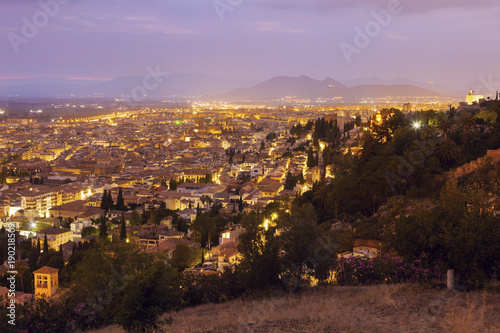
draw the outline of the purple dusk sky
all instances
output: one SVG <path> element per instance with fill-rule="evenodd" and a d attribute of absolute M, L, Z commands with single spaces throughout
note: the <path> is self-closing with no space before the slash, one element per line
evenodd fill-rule
<path fill-rule="evenodd" d="M 84 78 L 109 79 L 120 76 L 143 75 L 146 67 L 159 65 L 164 72 L 187 72 L 207 74 L 221 77 L 259 80 L 278 75 L 297 76 L 303 74 L 319 79 L 329 76 L 337 80 L 376 76 L 388 79 L 402 77 L 422 82 L 432 81 L 440 84 L 469 83 L 480 77 L 497 77 L 499 73 L 500 18 L 500 1 L 494 0 L 401 0 L 396 14 L 391 14 L 390 22 L 377 31 L 372 11 L 388 10 L 394 0 L 42 0 L 1 0 L 0 5 L 0 78 L 16 78 L 46 76 L 66 78 Z M 354 42 L 356 26 L 363 30 L 369 26 L 373 28 L 369 44 L 357 48 Z M 22 34 L 25 21 L 32 23 L 38 18 L 39 30 L 34 36 Z M 58 3 L 57 14 L 44 16 L 40 3 Z M 349 44 L 357 49 L 348 64 L 340 46 Z"/>

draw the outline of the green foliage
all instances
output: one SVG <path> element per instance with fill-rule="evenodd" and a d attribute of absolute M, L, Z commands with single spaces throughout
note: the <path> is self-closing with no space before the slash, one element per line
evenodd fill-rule
<path fill-rule="evenodd" d="M 127 237 L 126 226 L 124 214 L 122 213 L 121 219 L 121 223 L 120 238 L 121 240 L 125 240 Z"/>
<path fill-rule="evenodd" d="M 172 258 L 170 262 L 171 266 L 175 268 L 179 271 L 183 271 L 187 268 L 193 267 L 198 263 L 201 256 L 201 249 L 192 248 L 184 244 L 178 244 L 174 250 L 172 254 Z"/>
<path fill-rule="evenodd" d="M 300 207 L 296 206 L 292 208 L 292 214 L 279 219 L 280 224 L 285 231 L 280 235 L 281 247 L 284 252 L 284 267 L 286 272 L 291 276 L 296 277 L 296 287 L 299 288 L 303 273 L 304 265 L 309 257 L 314 258 L 314 251 L 317 246 L 318 239 L 320 232 L 317 222 L 314 207 L 310 204 Z"/>
<path fill-rule="evenodd" d="M 140 215 L 137 210 L 133 210 L 130 217 L 130 225 L 133 226 L 141 226 L 142 224 L 142 220 Z"/>
<path fill-rule="evenodd" d="M 159 326 L 158 317 L 165 312 L 179 308 L 178 300 L 181 294 L 176 274 L 161 261 L 156 261 L 152 265 L 145 268 L 138 274 L 124 287 L 119 309 L 114 317 L 114 321 L 128 331 L 135 332 L 147 332 L 158 329 Z"/>
<path fill-rule="evenodd" d="M 273 141 L 277 139 L 276 133 L 274 132 L 269 133 L 266 137 L 266 140 L 271 141 Z"/>
<path fill-rule="evenodd" d="M 100 208 L 106 211 L 109 209 L 108 205 L 108 201 L 107 190 L 104 190 L 103 193 L 101 200 Z"/>
<path fill-rule="evenodd" d="M 110 210 L 114 209 L 114 203 L 112 197 L 112 192 L 110 189 L 107 194 L 107 199 L 106 197 L 107 203 L 107 209 Z"/>
<path fill-rule="evenodd" d="M 64 267 L 65 263 L 61 255 L 55 255 L 51 257 L 47 264 L 48 266 L 53 267 L 58 269 L 62 269 Z"/>
<path fill-rule="evenodd" d="M 123 192 L 121 187 L 119 187 L 118 193 L 117 200 L 115 208 L 117 210 L 126 210 L 125 203 L 124 204 Z"/>
<path fill-rule="evenodd" d="M 171 178 L 169 182 L 169 190 L 172 191 L 176 191 L 179 184 L 174 178 Z"/>
<path fill-rule="evenodd" d="M 43 253 L 48 253 L 49 249 L 48 241 L 47 236 L 45 233 L 44 238 L 43 249 Z"/>
<path fill-rule="evenodd" d="M 286 177 L 284 189 L 289 190 L 293 190 L 295 187 L 297 183 L 297 180 L 295 176 L 293 175 L 292 174 L 290 170 L 289 170 Z"/>
<path fill-rule="evenodd" d="M 336 284 L 341 285 L 367 285 L 380 284 L 403 283 L 439 283 L 443 281 L 447 269 L 440 263 L 438 263 L 432 267 L 428 267 L 424 263 L 426 260 L 425 256 L 420 259 L 416 259 L 412 261 L 402 259 L 403 258 L 386 255 L 370 259 L 372 258 L 361 257 L 349 259 L 342 258 L 333 260 L 330 267 L 336 272 Z"/>
<path fill-rule="evenodd" d="M 423 253 L 427 255 L 430 266 L 437 262 L 443 262 L 450 268 L 455 269 L 462 282 L 477 287 L 493 276 L 498 264 L 498 253 L 500 253 L 500 219 L 491 212 L 491 207 L 488 203 L 488 192 L 468 190 L 464 191 L 457 186 L 456 181 L 448 181 L 441 194 L 441 198 L 435 207 L 429 210 L 419 210 L 413 215 L 400 217 L 394 220 L 394 224 L 387 232 L 387 237 L 396 251 L 408 259 L 415 259 Z"/>
<path fill-rule="evenodd" d="M 90 226 L 82 229 L 81 237 L 85 237 L 89 235 L 98 235 L 100 230 L 94 227 Z"/>
<path fill-rule="evenodd" d="M 107 220 L 104 216 L 99 219 L 99 238 L 102 239 L 107 239 L 107 229 L 108 231 L 107 224 Z"/>
<path fill-rule="evenodd" d="M 318 165 L 317 152 L 315 153 L 312 146 L 310 146 L 308 150 L 307 157 L 307 167 L 310 168 L 311 168 Z"/>
<path fill-rule="evenodd" d="M 282 285 L 279 278 L 280 270 L 279 257 L 278 255 L 280 247 L 279 239 L 276 234 L 276 228 L 270 227 L 267 231 L 260 225 L 263 221 L 264 217 L 255 213 L 243 216 L 241 224 L 247 231 L 240 235 L 240 241 L 238 248 L 243 258 L 240 263 L 236 268 L 236 272 L 240 277 L 241 284 L 248 290 L 260 290 L 275 286 Z"/>

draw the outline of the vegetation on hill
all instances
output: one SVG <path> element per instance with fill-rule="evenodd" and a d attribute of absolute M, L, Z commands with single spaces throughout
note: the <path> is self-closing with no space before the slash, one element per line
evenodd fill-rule
<path fill-rule="evenodd" d="M 478 289 L 496 281 L 500 267 L 500 235 L 499 198 L 500 176 L 497 164 L 486 163 L 478 170 L 457 180 L 445 175 L 445 171 L 484 155 L 487 149 L 500 149 L 499 101 L 487 101 L 482 112 L 456 114 L 454 109 L 445 114 L 428 111 L 406 116 L 394 108 L 384 122 L 374 125 L 362 140 L 363 149 L 359 156 L 339 149 L 348 141 L 341 137 L 337 124 L 320 120 L 291 128 L 290 134 L 298 136 L 312 135 L 310 166 L 319 164 L 318 155 L 320 151 L 336 177 L 328 184 L 324 179 L 293 201 L 275 201 L 259 212 L 245 215 L 235 213 L 243 207 L 242 199 L 233 202 L 234 216 L 230 222 L 241 224 L 247 231 L 240 236 L 239 251 L 242 259 L 236 267 L 221 274 L 201 275 L 182 271 L 202 255 L 182 248 L 177 248 L 172 259 L 147 253 L 122 240 L 107 241 L 106 221 L 102 221 L 101 239 L 97 242 L 75 250 L 68 265 L 61 269 L 61 282 L 70 289 L 56 301 L 48 303 L 44 301 L 19 308 L 17 328 L 37 332 L 94 329 L 115 323 L 130 331 L 149 331 L 163 325 L 156 319 L 164 313 L 209 303 L 220 303 L 247 295 L 271 291 L 276 296 L 299 291 L 308 286 L 353 286 L 396 283 L 415 283 L 442 288 L 446 269 L 455 269 L 460 287 Z M 204 245 L 217 243 L 218 236 L 231 220 L 218 215 L 220 206 L 213 204 L 209 212 L 198 215 L 192 225 L 193 239 Z M 288 330 L 291 326 L 315 330 L 330 330 L 335 327 L 354 328 L 343 322 L 326 320 L 327 312 L 318 309 L 323 318 L 299 316 L 300 321 L 274 318 L 264 324 L 264 329 Z M 338 258 L 339 254 L 352 250 L 356 238 L 373 239 L 385 244 L 379 258 L 347 260 Z M 158 223 L 164 217 L 177 215 L 162 206 L 132 215 L 131 224 Z M 47 250 L 39 262 L 39 250 L 28 245 L 24 250 L 32 269 L 42 263 L 60 265 L 61 254 Z M 402 290 L 411 294 L 411 289 L 378 287 L 398 296 L 390 299 L 397 310 L 405 296 L 397 294 Z M 345 316 L 342 306 L 324 299 L 324 309 L 341 308 L 335 317 Z M 374 298 L 367 305 L 368 312 L 384 313 Z M 372 327 L 380 330 L 386 322 L 374 327 L 358 316 L 357 323 L 362 329 Z M 346 288 L 348 297 L 364 302 L 358 290 Z M 182 327 L 182 316 L 172 315 L 174 327 Z M 472 329 L 492 328 L 489 318 Z M 449 324 L 444 319 L 429 327 L 430 331 Z M 178 230 L 186 230 L 185 222 L 173 220 Z M 287 187 L 300 181 L 290 174 Z M 476 311 L 467 306 L 456 311 Z M 438 313 L 445 318 L 448 312 Z"/>

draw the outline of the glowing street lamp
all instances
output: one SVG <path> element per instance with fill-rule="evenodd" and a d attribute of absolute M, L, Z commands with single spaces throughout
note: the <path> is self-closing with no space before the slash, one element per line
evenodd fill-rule
<path fill-rule="evenodd" d="M 267 220 L 264 220 L 263 226 L 266 231 L 268 230 L 270 223 L 270 221 L 266 219 Z"/>
<path fill-rule="evenodd" d="M 420 141 L 420 135 L 418 130 L 421 128 L 421 123 L 419 122 L 414 122 L 413 125 L 413 127 L 417 133 L 418 138 Z"/>

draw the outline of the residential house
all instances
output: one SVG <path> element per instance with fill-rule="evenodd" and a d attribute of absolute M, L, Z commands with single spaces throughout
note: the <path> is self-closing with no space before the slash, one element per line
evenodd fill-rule
<path fill-rule="evenodd" d="M 60 246 L 69 241 L 73 241 L 73 230 L 67 229 L 50 227 L 41 230 L 37 232 L 35 237 L 32 238 L 32 246 L 36 247 L 39 239 L 41 247 L 42 249 L 44 244 L 45 239 L 45 235 L 47 237 L 48 245 L 49 249 L 54 249 L 52 250 L 58 251 Z"/>

